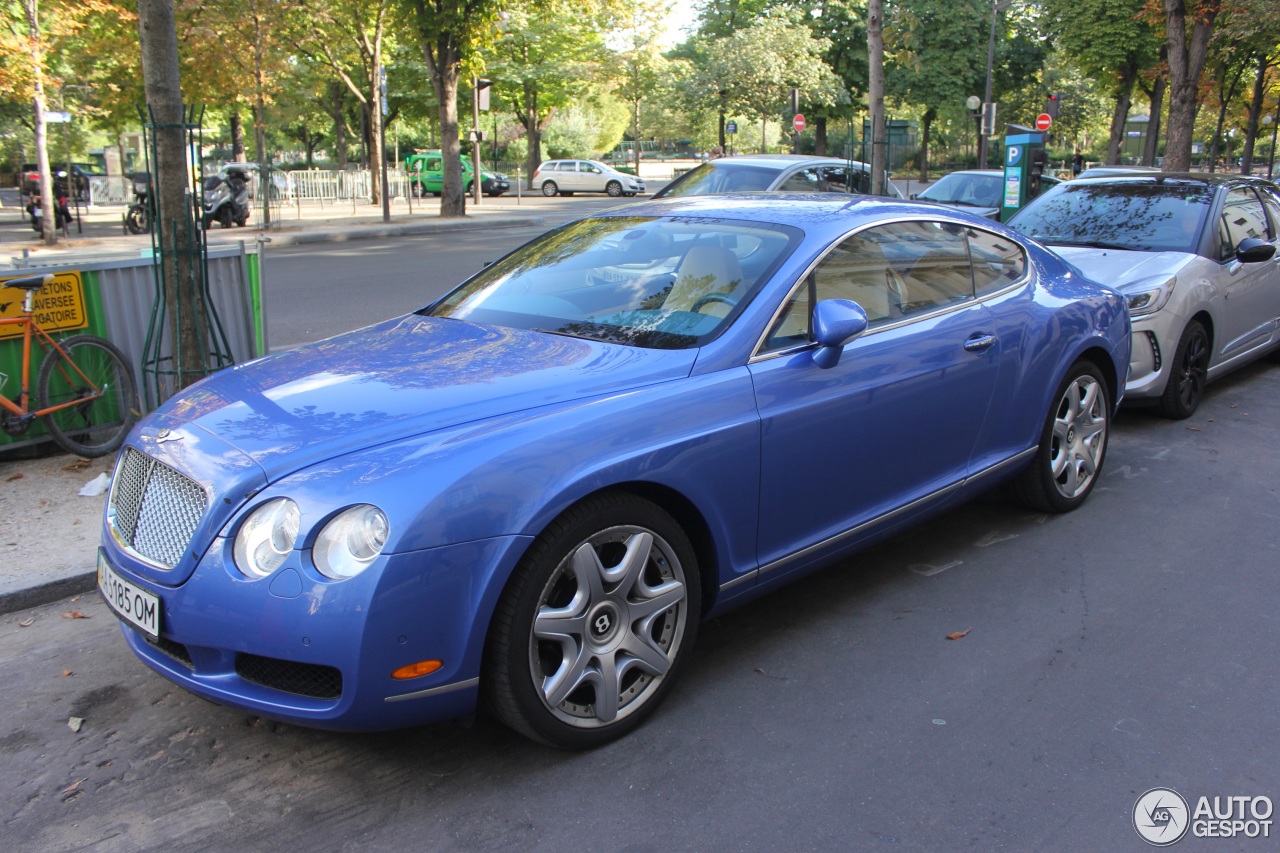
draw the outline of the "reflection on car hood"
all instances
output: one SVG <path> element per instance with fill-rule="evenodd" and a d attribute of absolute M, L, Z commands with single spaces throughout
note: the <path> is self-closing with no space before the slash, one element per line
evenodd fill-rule
<path fill-rule="evenodd" d="M 1081 270 L 1086 276 L 1114 287 L 1120 287 L 1127 283 L 1156 276 L 1176 274 L 1197 256 L 1190 253 L 1176 252 L 1153 252 L 1065 246 L 1048 246 L 1051 250 Z"/>
<path fill-rule="evenodd" d="M 166 402 L 156 413 L 214 433 L 261 464 L 270 480 L 334 455 L 409 436 L 479 420 L 614 393 L 689 375 L 697 350 L 656 351 L 453 320 L 410 315 L 222 371 Z"/>

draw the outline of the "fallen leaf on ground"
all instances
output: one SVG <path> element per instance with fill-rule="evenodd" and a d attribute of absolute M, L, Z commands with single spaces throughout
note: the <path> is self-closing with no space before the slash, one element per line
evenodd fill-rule
<path fill-rule="evenodd" d="M 71 619 L 89 619 L 91 617 L 79 611 L 66 611 L 61 614 L 62 618 Z"/>
<path fill-rule="evenodd" d="M 776 680 L 787 680 L 785 677 L 772 675 L 767 672 L 762 668 L 756 667 L 753 671 L 764 676 Z"/>
<path fill-rule="evenodd" d="M 966 636 L 972 629 L 967 629 L 963 631 L 956 632 L 946 635 L 946 639 L 951 640 L 957 640 L 962 638 Z"/>
<path fill-rule="evenodd" d="M 1187 430 L 1192 431 L 1203 431 L 1203 429 L 1199 427 L 1187 427 Z"/>
<path fill-rule="evenodd" d="M 5 481 L 9 482 L 24 478 L 24 473 L 18 472 L 8 476 Z"/>
<path fill-rule="evenodd" d="M 73 716 L 68 719 L 68 725 L 72 731 L 78 733 L 81 729 L 85 721 L 83 718 Z"/>
<path fill-rule="evenodd" d="M 18 625 L 23 628 L 28 627 L 34 623 L 35 616 L 19 621 Z"/>
<path fill-rule="evenodd" d="M 92 464 L 91 460 L 82 458 L 63 466 L 62 470 L 67 471 L 74 471 L 81 470 L 88 467 Z"/>
<path fill-rule="evenodd" d="M 62 675 L 64 676 L 62 677 L 69 677 L 73 675 L 73 671 L 68 669 L 63 671 Z"/>
<path fill-rule="evenodd" d="M 59 792 L 62 794 L 66 794 L 76 790 L 83 782 L 87 781 L 87 778 L 83 778 L 74 782 Z"/>

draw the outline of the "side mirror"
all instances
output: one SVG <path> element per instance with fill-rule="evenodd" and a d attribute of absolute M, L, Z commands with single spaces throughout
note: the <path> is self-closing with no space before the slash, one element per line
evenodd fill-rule
<path fill-rule="evenodd" d="M 912 200 L 916 200 L 918 197 L 918 193 L 913 193 L 908 197 Z"/>
<path fill-rule="evenodd" d="M 838 365 L 844 346 L 864 332 L 868 326 L 869 321 L 865 310 L 854 301 L 842 299 L 829 299 L 818 302 L 813 311 L 813 335 L 819 346 L 812 359 L 819 368 L 828 369 Z"/>
<path fill-rule="evenodd" d="M 1264 262 L 1271 259 L 1275 254 L 1276 246 L 1257 238 L 1251 237 L 1243 240 L 1237 248 L 1236 257 L 1241 263 L 1253 263 Z"/>

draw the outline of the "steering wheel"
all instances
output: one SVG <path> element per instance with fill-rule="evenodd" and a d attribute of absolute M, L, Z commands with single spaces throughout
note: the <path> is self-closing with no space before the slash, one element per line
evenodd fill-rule
<path fill-rule="evenodd" d="M 689 310 L 692 312 L 700 312 L 701 308 L 709 304 L 716 303 L 723 303 L 731 308 L 737 305 L 740 300 L 736 297 L 722 293 L 714 292 L 705 295 L 697 299 L 691 306 Z"/>

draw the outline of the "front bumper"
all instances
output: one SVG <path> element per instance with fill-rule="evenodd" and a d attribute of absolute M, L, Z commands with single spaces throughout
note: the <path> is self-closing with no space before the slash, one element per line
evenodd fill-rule
<path fill-rule="evenodd" d="M 1159 311 L 1154 314 L 1134 319 L 1132 325 L 1132 344 L 1129 375 L 1125 388 L 1125 398 L 1129 400 L 1158 398 L 1164 393 L 1172 368 L 1172 361 L 1184 321 L 1181 317 L 1165 311 Z"/>
<path fill-rule="evenodd" d="M 187 581 L 173 588 L 152 583 L 130 568 L 130 558 L 108 541 L 103 550 L 116 573 L 161 598 L 160 638 L 156 642 L 124 623 L 121 630 L 134 653 L 159 674 L 205 698 L 263 716 L 307 727 L 356 731 L 402 728 L 466 715 L 476 708 L 483 637 L 503 581 L 528 542 L 520 537 L 506 537 L 387 556 L 359 576 L 339 583 L 321 578 L 296 551 L 276 573 L 262 580 L 245 579 L 233 566 L 227 539 L 217 538 Z M 429 675 L 407 680 L 392 679 L 393 670 L 421 660 L 442 660 L 442 668 Z"/>

